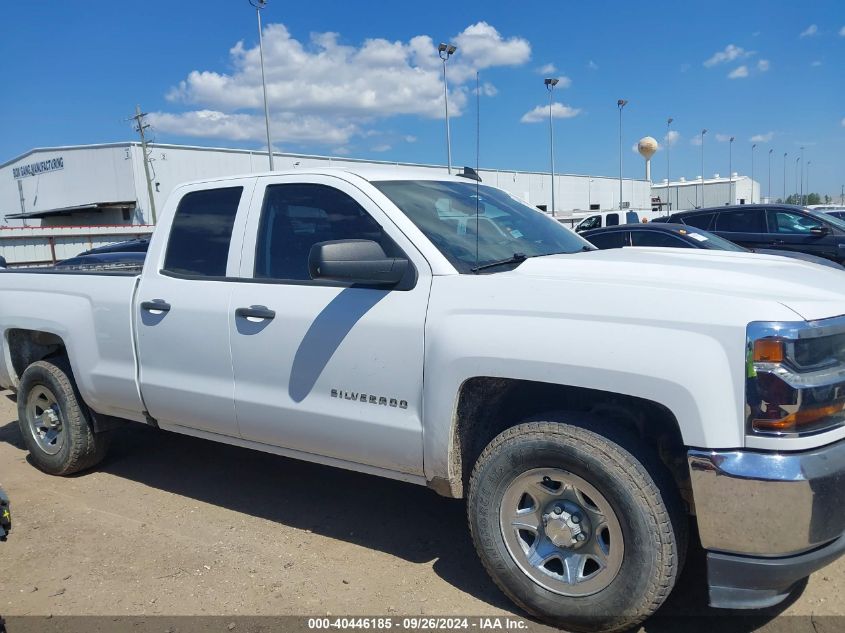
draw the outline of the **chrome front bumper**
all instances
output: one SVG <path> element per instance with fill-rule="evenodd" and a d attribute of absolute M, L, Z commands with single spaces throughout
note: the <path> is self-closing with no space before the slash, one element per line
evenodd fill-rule
<path fill-rule="evenodd" d="M 796 555 L 825 545 L 840 537 L 845 531 L 845 440 L 821 448 L 795 453 L 776 453 L 740 451 L 689 450 L 688 459 L 697 521 L 702 545 L 706 550 L 757 557 L 782 557 Z"/>

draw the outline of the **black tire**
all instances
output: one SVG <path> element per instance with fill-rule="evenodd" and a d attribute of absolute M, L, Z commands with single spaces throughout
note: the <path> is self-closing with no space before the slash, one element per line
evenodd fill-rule
<path fill-rule="evenodd" d="M 108 448 L 109 433 L 94 433 L 91 416 L 78 391 L 68 361 L 63 358 L 53 358 L 32 363 L 24 372 L 21 378 L 17 398 L 19 427 L 34 465 L 44 472 L 54 475 L 69 475 L 92 467 L 104 458 Z M 27 404 L 33 390 L 48 390 L 54 398 L 63 437 L 61 443 L 52 454 L 40 444 L 30 423 Z"/>
<path fill-rule="evenodd" d="M 649 450 L 637 441 L 626 437 L 613 440 L 581 427 L 559 422 L 529 422 L 508 429 L 496 437 L 484 450 L 475 465 L 469 486 L 468 517 L 472 537 L 482 562 L 495 583 L 519 606 L 539 619 L 567 630 L 612 632 L 626 630 L 645 620 L 662 604 L 674 586 L 687 544 L 688 520 L 671 479 Z M 509 552 L 499 514 L 512 483 L 538 469 L 556 469 L 581 479 L 598 491 L 616 515 L 616 529 L 621 531 L 624 552 L 614 574 L 610 572 L 608 585 L 589 595 L 567 596 L 544 587 L 523 571 Z M 569 552 L 576 546 L 566 546 L 562 551 Z M 550 515 L 544 514 L 543 527 Z"/>

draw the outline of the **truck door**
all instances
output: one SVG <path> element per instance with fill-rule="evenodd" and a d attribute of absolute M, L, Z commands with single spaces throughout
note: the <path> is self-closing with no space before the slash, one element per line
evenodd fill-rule
<path fill-rule="evenodd" d="M 768 226 L 772 239 L 770 248 L 779 249 L 809 254 L 834 260 L 838 259 L 837 246 L 842 237 L 836 235 L 833 229 L 818 219 L 801 212 L 775 208 L 767 210 Z"/>
<path fill-rule="evenodd" d="M 244 439 L 302 452 L 413 474 L 422 474 L 422 406 L 424 327 L 432 274 L 426 261 L 376 204 L 352 184 L 332 176 L 299 176 L 259 178 L 245 236 L 240 284 L 231 290 L 231 341 L 237 418 Z M 387 289 L 310 280 L 307 261 L 311 247 L 318 242 L 343 239 L 377 240 L 386 251 L 408 258 L 416 269 L 415 281 L 405 288 Z"/>
<path fill-rule="evenodd" d="M 186 428 L 238 437 L 234 406 L 234 389 L 229 342 L 230 315 L 229 298 L 236 283 L 228 278 L 237 274 L 243 230 L 254 179 L 190 187 L 179 199 L 175 214 L 165 209 L 164 218 L 173 217 L 168 233 L 167 218 L 155 234 L 136 296 L 135 315 L 139 361 L 139 383 L 146 408 L 162 427 L 176 426 L 178 431 Z"/>

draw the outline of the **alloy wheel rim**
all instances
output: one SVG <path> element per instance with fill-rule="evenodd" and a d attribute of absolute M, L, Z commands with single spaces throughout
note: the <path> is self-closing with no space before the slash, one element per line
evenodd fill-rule
<path fill-rule="evenodd" d="M 65 438 L 63 417 L 56 397 L 48 387 L 41 385 L 37 385 L 29 392 L 26 403 L 26 418 L 31 434 L 41 450 L 50 455 L 54 455 L 60 451 L 64 443 Z"/>
<path fill-rule="evenodd" d="M 605 589 L 618 575 L 624 556 L 624 542 L 620 522 L 608 501 L 597 489 L 585 480 L 565 470 L 556 468 L 539 468 L 530 470 L 518 476 L 507 487 L 500 506 L 500 526 L 507 550 L 518 567 L 533 581 L 547 590 L 566 596 L 587 596 Z"/>

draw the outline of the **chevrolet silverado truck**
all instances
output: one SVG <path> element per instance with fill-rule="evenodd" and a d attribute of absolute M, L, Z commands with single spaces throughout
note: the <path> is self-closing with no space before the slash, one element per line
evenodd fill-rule
<path fill-rule="evenodd" d="M 651 248 L 596 250 L 575 233 L 501 190 L 462 177 L 392 170 L 303 170 L 194 182 L 173 191 L 152 238 L 142 272 L 34 270 L 0 272 L 0 385 L 16 391 L 20 428 L 35 467 L 60 476 L 93 467 L 104 457 L 114 427 L 128 420 L 175 432 L 428 486 L 441 495 L 466 499 L 469 528 L 481 562 L 497 585 L 522 609 L 544 621 L 573 630 L 621 631 L 653 614 L 670 593 L 684 563 L 692 524 L 706 553 L 710 603 L 717 608 L 757 608 L 778 604 L 813 571 L 839 557 L 845 545 L 845 292 L 839 272 L 786 258 L 742 253 Z"/>

